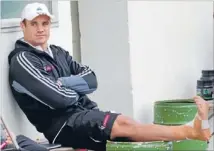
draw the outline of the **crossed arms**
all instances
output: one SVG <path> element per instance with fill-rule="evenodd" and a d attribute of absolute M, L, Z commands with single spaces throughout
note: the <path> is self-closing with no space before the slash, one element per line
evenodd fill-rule
<path fill-rule="evenodd" d="M 27 94 L 40 102 L 48 106 L 52 109 L 62 109 L 70 107 L 78 101 L 81 95 L 87 94 L 91 93 L 97 89 L 97 81 L 95 73 L 88 67 L 80 64 L 72 60 L 72 58 L 67 51 L 61 50 L 64 56 L 72 75 L 68 77 L 59 78 L 57 82 L 54 77 L 50 76 L 45 70 L 41 62 L 40 58 L 30 52 L 21 52 L 17 55 L 12 58 L 11 60 L 9 76 L 12 79 L 11 86 L 19 93 Z M 61 85 L 59 87 L 59 81 L 61 81 Z"/>

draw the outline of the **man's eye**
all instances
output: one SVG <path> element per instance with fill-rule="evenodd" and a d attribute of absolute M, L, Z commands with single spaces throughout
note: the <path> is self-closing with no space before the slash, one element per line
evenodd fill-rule
<path fill-rule="evenodd" d="M 34 22 L 30 24 L 33 26 L 35 26 L 37 24 Z"/>
<path fill-rule="evenodd" d="M 44 22 L 43 25 L 48 25 L 50 23 L 48 22 Z"/>

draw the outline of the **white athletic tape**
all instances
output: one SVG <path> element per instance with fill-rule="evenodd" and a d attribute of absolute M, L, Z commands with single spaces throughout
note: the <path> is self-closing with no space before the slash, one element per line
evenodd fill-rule
<path fill-rule="evenodd" d="M 210 125 L 209 127 L 209 121 L 207 120 L 202 120 L 202 129 L 204 130 L 205 129 L 209 129 Z"/>
<path fill-rule="evenodd" d="M 201 127 L 204 131 L 204 129 L 209 129 L 210 128 L 209 121 L 207 120 L 202 120 L 200 116 L 197 114 L 196 115 L 194 119 L 194 120 L 191 121 L 185 124 L 186 125 L 192 127 L 194 127 L 194 121 L 197 117 L 200 121 L 201 120 L 202 123 L 200 124 L 202 124 Z"/>

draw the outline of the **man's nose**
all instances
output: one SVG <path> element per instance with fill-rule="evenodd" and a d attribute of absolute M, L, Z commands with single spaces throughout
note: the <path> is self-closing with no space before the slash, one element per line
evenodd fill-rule
<path fill-rule="evenodd" d="M 44 31 L 44 27 L 42 25 L 38 25 L 37 30 L 39 32 L 43 32 Z"/>

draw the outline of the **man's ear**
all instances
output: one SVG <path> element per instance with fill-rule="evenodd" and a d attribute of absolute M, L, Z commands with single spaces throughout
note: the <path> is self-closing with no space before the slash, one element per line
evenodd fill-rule
<path fill-rule="evenodd" d="M 26 26 L 24 21 L 21 21 L 20 23 L 20 27 L 21 27 L 24 32 L 25 30 L 25 26 Z"/>

